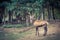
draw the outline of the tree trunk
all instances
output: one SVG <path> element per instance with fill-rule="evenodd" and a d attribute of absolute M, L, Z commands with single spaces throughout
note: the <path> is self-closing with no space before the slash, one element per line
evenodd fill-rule
<path fill-rule="evenodd" d="M 4 24 L 5 24 L 5 20 L 6 8 L 5 8 L 4 12 L 5 12 L 3 16 L 4 20 Z"/>
<path fill-rule="evenodd" d="M 4 13 L 5 7 L 1 6 L 3 7 L 0 7 L 0 27 L 2 24 L 3 15 Z"/>
<path fill-rule="evenodd" d="M 44 7 L 42 9 L 43 16 L 43 20 L 45 20 L 45 18 Z"/>
<path fill-rule="evenodd" d="M 41 9 L 41 15 L 40 15 L 43 21 L 44 19 L 45 21 L 45 15 L 44 10 L 44 6 L 42 6 Z"/>
<path fill-rule="evenodd" d="M 48 19 L 50 22 L 51 16 L 49 4 L 47 8 L 48 14 Z"/>
<path fill-rule="evenodd" d="M 39 11 L 39 15 L 36 15 L 38 20 L 42 19 L 41 18 L 41 8 Z"/>
<path fill-rule="evenodd" d="M 37 18 L 37 12 L 36 14 L 36 20 Z"/>
<path fill-rule="evenodd" d="M 52 8 L 51 6 L 50 8 L 51 20 L 53 20 Z"/>
<path fill-rule="evenodd" d="M 52 8 L 53 20 L 55 20 L 54 8 L 53 6 Z"/>
<path fill-rule="evenodd" d="M 3 20 L 2 16 L 3 16 L 1 12 L 0 14 L 0 27 L 2 24 L 2 18 Z"/>
<path fill-rule="evenodd" d="M 12 18 L 11 11 L 9 11 L 9 23 L 11 23 Z"/>
<path fill-rule="evenodd" d="M 29 25 L 28 20 L 28 16 L 26 16 L 26 26 L 28 26 Z"/>

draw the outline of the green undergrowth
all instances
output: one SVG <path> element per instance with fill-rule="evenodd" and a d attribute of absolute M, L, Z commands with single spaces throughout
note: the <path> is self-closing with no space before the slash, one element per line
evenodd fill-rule
<path fill-rule="evenodd" d="M 26 25 L 25 24 L 21 25 L 23 24 L 7 24 L 2 26 L 4 27 L 2 28 L 17 28 L 26 27 Z"/>

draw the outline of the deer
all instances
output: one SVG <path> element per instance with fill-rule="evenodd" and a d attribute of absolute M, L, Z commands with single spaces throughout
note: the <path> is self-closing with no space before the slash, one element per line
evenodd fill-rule
<path fill-rule="evenodd" d="M 40 36 L 39 35 L 39 27 L 44 27 L 44 32 L 43 36 L 46 36 L 47 35 L 48 27 L 47 27 L 49 23 L 47 20 L 44 20 L 34 19 L 35 18 L 34 16 L 33 20 L 34 18 L 33 25 L 36 29 L 36 35 Z"/>
<path fill-rule="evenodd" d="M 36 30 L 36 35 L 40 36 L 39 35 L 39 30 L 38 32 L 39 28 L 40 27 L 44 27 L 44 32 L 43 36 L 46 36 L 48 30 L 47 25 L 49 24 L 48 21 L 44 20 L 35 20 L 33 24 L 35 26 Z"/>

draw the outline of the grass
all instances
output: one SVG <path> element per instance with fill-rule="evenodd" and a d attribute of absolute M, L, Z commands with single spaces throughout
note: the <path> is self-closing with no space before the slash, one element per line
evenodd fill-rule
<path fill-rule="evenodd" d="M 58 29 L 53 26 L 55 25 L 49 25 L 49 33 L 47 33 L 52 35 L 47 35 L 46 37 L 42 37 L 44 36 L 36 38 L 34 35 L 35 35 L 35 28 L 27 31 L 25 32 L 15 32 L 17 31 L 9 32 L 9 29 L 8 32 L 4 33 L 6 34 L 2 33 L 4 32 L 0 33 L 0 40 L 4 40 L 4 36 L 5 38 L 5 40 L 23 40 L 21 39 L 26 40 L 32 40 L 30 39 L 40 40 L 60 40 L 59 36 L 60 38 L 60 34 L 53 35 L 52 33 L 56 31 L 54 31 L 55 30 Z M 16 26 L 20 26 L 20 24 L 16 24 L 18 25 L 4 25 L 8 27 L 9 26 L 13 26 L 11 27 Z M 53 30 L 52 31 L 52 28 L 55 29 Z M 24 27 L 24 26 L 23 25 L 23 27 Z M 14 30 L 14 29 L 13 28 L 13 30 Z M 26 38 L 27 38 L 28 39 L 26 39 Z"/>
<path fill-rule="evenodd" d="M 4 34 L 3 32 L 0 32 L 0 40 L 4 40 L 5 35 Z"/>
<path fill-rule="evenodd" d="M 6 40 L 22 40 L 23 39 L 23 40 L 31 40 L 31 39 L 35 39 L 35 40 L 60 40 L 59 36 L 60 37 L 60 34 L 53 35 L 52 33 L 51 35 L 47 35 L 45 38 L 44 36 L 41 37 L 41 36 L 37 38 L 34 35 L 35 35 L 35 31 L 34 31 L 35 29 L 31 29 L 31 30 L 25 32 L 22 32 L 20 33 L 19 31 L 17 34 L 16 32 L 9 32 L 9 31 L 7 33 L 5 33 L 5 38 Z M 0 40 L 2 39 L 3 40 L 4 36 L 3 33 L 0 38 L 2 38 Z M 51 29 L 50 27 L 49 28 Z M 55 26 L 54 29 L 55 29 Z M 49 32 L 51 33 L 50 31 Z M 51 25 L 50 25 L 51 26 Z M 53 32 L 53 31 L 52 31 Z M 27 38 L 27 39 L 26 39 Z"/>
<path fill-rule="evenodd" d="M 3 25 L 4 28 L 19 28 L 27 26 L 24 24 L 6 24 L 8 25 Z"/>
<path fill-rule="evenodd" d="M 28 34 L 32 34 L 31 33 L 30 31 L 26 31 L 28 32 L 18 33 L 14 34 L 16 33 L 6 33 L 5 36 L 6 40 L 15 40 L 23 38 Z"/>
<path fill-rule="evenodd" d="M 0 40 L 17 40 L 19 38 L 23 37 L 23 33 L 22 35 L 20 34 L 19 34 L 7 33 L 6 34 L 0 33 Z"/>
<path fill-rule="evenodd" d="M 16 34 L 9 33 L 5 35 L 5 39 L 8 40 L 15 40 L 20 36 L 16 36 L 18 35 Z"/>
<path fill-rule="evenodd" d="M 0 32 L 0 40 L 15 40 L 23 38 L 28 34 L 32 34 L 31 33 L 30 31 L 22 32 L 15 32 L 17 31 L 10 32 L 10 30 L 5 30 L 2 32 Z M 8 29 L 8 28 L 7 27 L 7 29 Z M 13 28 L 13 30 L 14 30 L 14 29 Z M 17 30 L 17 29 L 16 28 L 16 30 Z"/>

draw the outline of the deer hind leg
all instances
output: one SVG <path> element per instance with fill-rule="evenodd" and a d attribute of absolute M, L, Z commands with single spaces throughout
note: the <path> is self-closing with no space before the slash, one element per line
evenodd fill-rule
<path fill-rule="evenodd" d="M 45 24 L 44 27 L 44 35 L 42 36 L 46 36 L 47 32 L 47 24 Z"/>
<path fill-rule="evenodd" d="M 38 26 L 37 28 L 36 26 L 36 35 L 40 36 L 39 35 Z"/>

